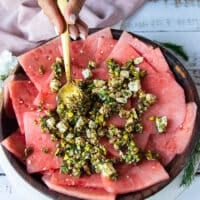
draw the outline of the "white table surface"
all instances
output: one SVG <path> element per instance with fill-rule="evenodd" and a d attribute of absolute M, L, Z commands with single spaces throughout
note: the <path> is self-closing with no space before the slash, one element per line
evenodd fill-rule
<path fill-rule="evenodd" d="M 183 0 L 179 1 L 171 0 L 159 0 L 157 1 L 150 1 L 145 4 L 137 13 L 125 20 L 120 24 L 120 28 L 125 30 L 134 32 L 154 40 L 165 42 L 170 42 L 182 45 L 189 56 L 189 61 L 184 63 L 187 69 L 188 69 L 194 80 L 196 84 L 197 88 L 200 94 L 200 2 L 193 0 Z M 175 199 L 180 200 L 186 200 L 190 199 L 195 200 L 200 200 L 200 177 L 196 177 L 191 186 L 187 189 L 179 188 L 176 183 L 176 190 L 173 186 L 163 193 L 157 198 L 152 198 L 151 200 L 159 199 L 166 200 L 171 200 Z M 18 190 L 20 190 L 20 185 L 17 189 L 12 187 L 2 169 L 0 167 L 0 200 L 26 200 L 19 194 Z M 182 2 L 177 4 L 176 2 Z M 171 194 L 174 192 L 175 194 Z"/>

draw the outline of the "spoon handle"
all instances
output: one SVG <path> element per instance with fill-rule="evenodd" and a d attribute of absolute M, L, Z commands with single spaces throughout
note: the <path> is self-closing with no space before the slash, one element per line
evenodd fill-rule
<path fill-rule="evenodd" d="M 61 34 L 61 39 L 63 54 L 64 61 L 64 65 L 65 69 L 66 77 L 67 82 L 70 82 L 71 80 L 70 63 L 70 41 L 69 30 L 69 26 L 66 22 L 66 28 L 65 32 Z M 64 15 L 65 9 L 67 5 L 67 0 L 57 0 L 57 3 L 60 10 L 62 14 L 63 15 Z"/>

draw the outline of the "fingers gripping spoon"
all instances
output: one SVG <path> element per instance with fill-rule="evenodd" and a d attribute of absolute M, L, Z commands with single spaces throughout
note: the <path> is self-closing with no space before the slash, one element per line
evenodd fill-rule
<path fill-rule="evenodd" d="M 63 53 L 64 63 L 65 70 L 66 76 L 66 80 L 67 80 L 66 84 L 62 86 L 63 87 L 59 90 L 58 97 L 58 103 L 60 103 L 69 104 L 72 99 L 73 96 L 77 97 L 81 95 L 81 92 L 78 86 L 76 86 L 74 82 L 73 83 L 71 79 L 70 66 L 70 41 L 69 30 L 69 26 L 70 25 L 66 24 L 66 28 L 65 32 L 61 34 L 61 41 Z M 57 3 L 60 10 L 63 16 L 67 5 L 67 0 L 57 0 Z"/>

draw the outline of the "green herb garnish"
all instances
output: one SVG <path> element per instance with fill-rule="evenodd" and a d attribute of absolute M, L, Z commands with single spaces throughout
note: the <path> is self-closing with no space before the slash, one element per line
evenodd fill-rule
<path fill-rule="evenodd" d="M 185 168 L 181 184 L 181 186 L 189 186 L 192 182 L 194 178 L 196 170 L 196 165 L 198 164 L 200 157 L 200 139 L 196 144 L 196 145 L 189 159 Z"/>
<path fill-rule="evenodd" d="M 175 53 L 180 56 L 185 60 L 187 61 L 189 60 L 188 56 L 183 48 L 183 46 L 167 42 L 166 43 L 164 42 L 159 42 L 160 45 L 165 47 L 171 50 Z"/>
<path fill-rule="evenodd" d="M 108 80 L 89 79 L 86 75 L 84 80 L 74 82 L 80 90 L 81 94 L 80 97 L 74 96 L 70 97 L 69 103 L 59 102 L 56 109 L 50 111 L 44 116 L 39 119 L 40 125 L 42 130 L 50 134 L 53 141 L 57 141 L 55 155 L 62 159 L 62 165 L 59 171 L 79 177 L 84 173 L 89 175 L 93 173 L 99 173 L 111 179 L 116 179 L 118 174 L 114 164 L 118 163 L 137 164 L 142 158 L 149 159 L 154 159 L 155 156 L 149 152 L 148 155 L 140 150 L 134 140 L 134 134 L 139 134 L 143 132 L 142 115 L 156 102 L 156 96 L 150 93 L 146 93 L 143 89 L 141 83 L 146 73 L 145 71 L 140 69 L 138 65 L 144 61 L 143 57 L 139 57 L 129 60 L 122 67 L 114 59 L 108 59 L 106 63 L 108 68 L 109 74 Z M 57 60 L 52 67 L 54 71 L 54 77 L 51 82 L 51 89 L 59 90 L 60 85 L 52 81 L 59 80 L 62 75 L 63 60 Z M 112 124 L 107 124 L 108 119 L 114 115 L 118 115 L 126 120 L 124 128 L 118 128 Z M 113 160 L 108 154 L 106 147 L 100 143 L 102 139 L 107 141 L 119 153 L 119 157 Z M 130 110 L 126 110 L 125 106 L 133 96 L 138 102 L 136 106 Z M 93 70 L 97 64 L 90 60 L 86 69 Z"/>
<path fill-rule="evenodd" d="M 0 75 L 0 80 L 4 81 L 8 76 L 9 75 Z"/>

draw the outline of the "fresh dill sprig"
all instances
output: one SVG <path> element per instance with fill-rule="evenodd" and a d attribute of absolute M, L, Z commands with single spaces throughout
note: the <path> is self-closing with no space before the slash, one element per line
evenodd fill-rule
<path fill-rule="evenodd" d="M 184 173 L 182 179 L 181 186 L 189 186 L 192 182 L 194 178 L 196 170 L 196 165 L 198 164 L 200 157 L 200 140 L 198 140 L 198 142 L 196 144 L 194 149 L 184 170 Z"/>
<path fill-rule="evenodd" d="M 186 61 L 190 60 L 189 59 L 188 56 L 185 51 L 183 47 L 180 45 L 175 44 L 167 42 L 159 42 L 160 45 L 165 47 L 171 50 L 175 53 L 180 56 Z"/>

